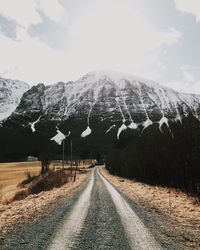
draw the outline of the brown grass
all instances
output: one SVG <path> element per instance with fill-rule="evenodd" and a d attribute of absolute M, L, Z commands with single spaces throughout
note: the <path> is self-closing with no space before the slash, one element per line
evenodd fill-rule
<path fill-rule="evenodd" d="M 62 186 L 58 188 L 54 188 L 49 191 L 41 192 L 38 194 L 30 195 L 25 198 L 21 200 L 17 200 L 9 204 L 0 204 L 0 231 L 5 232 L 8 230 L 12 229 L 14 225 L 24 224 L 28 222 L 36 220 L 40 216 L 47 212 L 47 210 L 56 204 L 61 200 L 65 200 L 73 195 L 77 191 L 80 186 L 87 178 L 91 171 L 92 170 L 86 169 L 83 171 L 78 171 L 77 175 L 76 182 L 71 181 Z"/>
<path fill-rule="evenodd" d="M 29 172 L 32 176 L 36 176 L 39 174 L 40 170 L 40 162 L 15 162 L 11 163 L 0 163 L 0 204 L 10 202 L 13 198 L 16 193 L 20 191 L 18 184 L 22 182 L 23 180 L 27 179 L 27 173 Z"/>
<path fill-rule="evenodd" d="M 38 160 L 34 162 L 18 162 L 4 163 L 0 163 L 0 204 L 7 204 L 11 202 L 16 199 L 18 200 L 24 198 L 31 193 L 32 193 L 31 189 L 30 185 L 21 185 L 22 184 L 27 182 L 27 184 L 30 182 L 33 184 L 32 189 L 37 189 L 37 185 L 38 187 L 38 192 L 48 190 L 54 187 L 58 187 L 56 185 L 63 181 L 62 185 L 67 182 L 68 177 L 62 174 L 62 178 L 60 181 L 61 175 L 59 172 L 55 174 L 51 175 L 43 181 L 43 177 L 38 178 L 32 180 L 30 177 L 39 176 L 41 168 L 41 164 Z M 56 162 L 52 162 L 50 166 L 50 170 L 61 170 L 62 166 L 61 160 Z M 80 167 L 83 169 L 88 167 L 94 161 L 90 160 L 86 160 L 88 161 L 81 162 Z M 65 169 L 69 169 L 71 165 L 67 164 L 69 165 L 65 165 Z M 56 180 L 56 176 L 58 176 L 57 180 L 60 180 L 56 183 L 52 180 Z M 44 185 L 49 183 L 49 188 Z M 27 191 L 28 187 L 30 189 Z M 30 180 L 27 179 L 30 178 Z"/>
<path fill-rule="evenodd" d="M 199 249 L 196 244 L 200 244 L 199 238 L 200 232 L 200 205 L 198 199 L 178 190 L 172 188 L 168 188 L 156 186 L 153 186 L 136 181 L 115 176 L 111 175 L 104 167 L 100 169 L 104 175 L 118 188 L 132 199 L 142 206 L 148 209 L 152 214 L 159 215 L 163 215 L 169 218 L 169 224 L 171 220 L 174 222 L 173 227 L 180 231 L 179 236 L 187 245 L 185 249 Z M 182 233 L 186 228 L 189 232 L 187 240 Z"/>
<path fill-rule="evenodd" d="M 16 192 L 13 198 L 13 202 L 15 200 L 19 200 L 23 199 L 29 195 L 34 194 L 38 194 L 43 191 L 48 191 L 54 189 L 52 188 L 57 188 L 62 186 L 68 182 L 72 179 L 69 171 L 67 170 L 58 170 L 54 171 L 50 171 L 47 173 L 46 174 L 31 178 L 24 181 L 17 186 L 21 187 L 23 188 Z M 27 181 L 27 185 L 26 183 Z"/>

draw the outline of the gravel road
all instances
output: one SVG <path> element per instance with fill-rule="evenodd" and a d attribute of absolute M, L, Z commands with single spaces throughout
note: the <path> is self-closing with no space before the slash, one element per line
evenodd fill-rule
<path fill-rule="evenodd" d="M 2 249 L 9 250 L 16 250 L 20 249 L 31 250 L 46 249 L 50 250 L 79 249 L 113 249 L 117 250 L 130 249 L 144 249 L 153 250 L 162 249 L 129 204 L 129 202 L 100 174 L 98 166 L 96 167 L 85 185 L 81 187 L 78 193 L 69 200 L 62 202 L 58 204 L 42 218 L 26 225 L 20 229 L 13 229 L 10 235 L 7 235 L 8 240 L 3 241 L 4 245 Z"/>

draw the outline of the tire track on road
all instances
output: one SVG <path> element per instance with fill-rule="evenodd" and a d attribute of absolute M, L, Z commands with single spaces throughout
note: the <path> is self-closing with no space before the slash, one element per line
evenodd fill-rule
<path fill-rule="evenodd" d="M 109 181 L 107 181 L 99 171 L 99 167 L 97 171 L 97 172 L 102 180 L 111 196 L 114 203 L 117 211 L 120 216 L 122 224 L 126 233 L 131 248 L 135 250 L 160 250 L 162 249 L 140 219 L 132 209 L 130 206 L 118 191 L 111 185 Z"/>
<path fill-rule="evenodd" d="M 88 184 L 85 189 L 82 193 L 72 209 L 70 215 L 65 218 L 64 217 L 64 221 L 60 226 L 57 231 L 55 236 L 50 245 L 47 250 L 56 250 L 54 249 L 63 250 L 72 249 L 73 246 L 83 226 L 86 217 L 88 213 L 88 211 L 90 204 L 90 199 L 94 183 L 94 169 L 90 177 Z"/>

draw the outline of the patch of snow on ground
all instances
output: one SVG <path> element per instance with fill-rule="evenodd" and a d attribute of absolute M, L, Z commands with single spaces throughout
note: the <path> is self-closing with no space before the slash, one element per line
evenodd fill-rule
<path fill-rule="evenodd" d="M 63 140 L 67 137 L 57 128 L 57 132 L 56 130 L 57 134 L 55 136 L 50 139 L 50 140 L 54 140 L 57 144 L 61 145 Z"/>
<path fill-rule="evenodd" d="M 126 130 L 127 128 L 127 126 L 123 123 L 119 129 L 118 128 L 117 139 L 119 139 L 119 137 L 122 131 Z"/>
<path fill-rule="evenodd" d="M 164 115 L 158 123 L 159 123 L 159 128 L 162 133 L 162 125 L 164 124 L 168 125 L 166 126 L 169 127 L 168 120 Z"/>
<path fill-rule="evenodd" d="M 138 125 L 132 121 L 130 125 L 128 127 L 131 129 L 137 129 Z"/>
<path fill-rule="evenodd" d="M 86 130 L 82 132 L 81 136 L 82 138 L 86 137 L 91 134 L 92 131 L 88 125 L 86 129 Z"/>
<path fill-rule="evenodd" d="M 142 132 L 148 127 L 154 123 L 148 118 L 144 123 L 143 121 L 143 127 L 144 127 Z"/>

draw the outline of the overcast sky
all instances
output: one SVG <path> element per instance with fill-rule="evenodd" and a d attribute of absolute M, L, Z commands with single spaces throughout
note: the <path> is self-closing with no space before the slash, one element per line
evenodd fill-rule
<path fill-rule="evenodd" d="M 200 0 L 16 0 L 0 0 L 0 77 L 23 80 L 31 84 L 42 82 L 49 84 L 59 81 L 75 80 L 88 72 L 95 70 L 112 70 L 129 73 L 154 80 L 180 91 L 187 92 L 200 93 Z"/>

